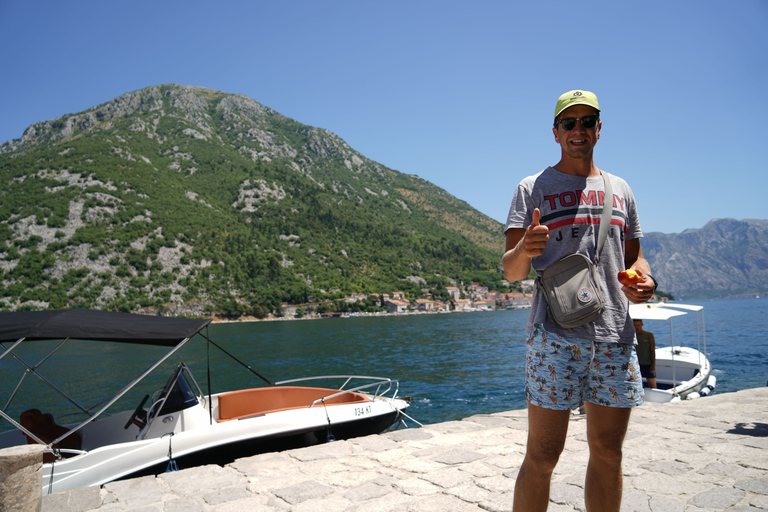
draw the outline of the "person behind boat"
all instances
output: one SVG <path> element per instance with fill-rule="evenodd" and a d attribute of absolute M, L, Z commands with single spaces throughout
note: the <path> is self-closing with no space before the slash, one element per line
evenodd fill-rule
<path fill-rule="evenodd" d="M 614 195 L 610 230 L 596 267 L 607 308 L 601 316 L 589 323 L 572 329 L 564 329 L 548 318 L 546 299 L 536 286 L 527 326 L 529 346 L 526 367 L 526 395 L 528 403 L 528 436 L 526 453 L 516 481 L 513 506 L 515 512 L 544 512 L 548 508 L 551 477 L 565 443 L 571 411 L 585 404 L 589 458 L 586 471 L 585 502 L 587 511 L 619 511 L 622 492 L 622 447 L 632 407 L 642 404 L 643 394 L 635 346 L 635 332 L 628 313 L 628 302 L 642 303 L 651 298 L 656 285 L 638 242 L 642 235 L 634 197 L 628 183 L 615 175 L 602 173 L 611 183 Z M 506 246 L 502 261 L 505 275 L 510 282 L 526 279 L 532 267 L 539 275 L 548 265 L 578 251 L 593 259 L 602 206 L 593 200 L 604 193 L 604 180 L 593 159 L 593 150 L 600 137 L 602 125 L 597 97 L 589 91 L 572 91 L 561 95 L 556 104 L 553 134 L 562 156 L 557 164 L 520 181 L 514 193 L 506 227 Z M 643 279 L 630 287 L 621 286 L 616 275 L 626 268 L 636 269 Z"/>
<path fill-rule="evenodd" d="M 655 352 L 655 339 L 653 333 L 643 330 L 643 320 L 635 319 L 633 321 L 637 338 L 637 345 L 636 349 L 642 377 L 646 379 L 649 388 L 657 388 L 655 368 L 656 363 Z"/>

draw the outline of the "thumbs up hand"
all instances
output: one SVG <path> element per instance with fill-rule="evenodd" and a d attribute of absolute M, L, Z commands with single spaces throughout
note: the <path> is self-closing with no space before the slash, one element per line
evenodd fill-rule
<path fill-rule="evenodd" d="M 533 212 L 532 221 L 525 232 L 523 244 L 523 249 L 526 256 L 531 257 L 540 256 L 543 252 L 549 238 L 549 228 L 545 225 L 540 225 L 540 211 L 537 207 Z"/>

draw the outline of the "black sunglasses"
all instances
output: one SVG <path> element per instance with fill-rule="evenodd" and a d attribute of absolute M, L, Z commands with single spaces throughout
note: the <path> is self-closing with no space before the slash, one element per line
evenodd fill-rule
<path fill-rule="evenodd" d="M 565 131 L 569 131 L 574 129 L 578 120 L 585 129 L 593 129 L 599 120 L 599 115 L 590 115 L 579 118 L 564 118 L 559 120 L 554 123 L 556 127 L 558 123 Z"/>

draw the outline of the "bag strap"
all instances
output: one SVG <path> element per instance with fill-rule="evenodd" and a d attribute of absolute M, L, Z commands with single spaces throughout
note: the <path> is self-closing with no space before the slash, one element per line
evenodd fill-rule
<path fill-rule="evenodd" d="M 612 216 L 613 206 L 613 193 L 610 178 L 606 178 L 602 171 L 600 172 L 604 182 L 605 190 L 604 202 L 602 212 L 600 224 L 598 230 L 598 241 L 594 262 L 595 264 L 599 261 L 599 256 L 605 243 L 610 226 L 610 221 Z"/>

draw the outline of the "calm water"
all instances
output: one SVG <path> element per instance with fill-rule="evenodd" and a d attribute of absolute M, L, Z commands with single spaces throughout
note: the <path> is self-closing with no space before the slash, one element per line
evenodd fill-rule
<path fill-rule="evenodd" d="M 526 407 L 523 389 L 524 331 L 528 310 L 509 311 L 227 324 L 212 325 L 209 329 L 211 338 L 272 381 L 305 376 L 347 374 L 382 376 L 400 380 L 400 393 L 415 397 L 408 414 L 425 424 L 463 418 L 475 414 L 496 412 Z M 707 349 L 718 379 L 716 393 L 765 386 L 768 379 L 768 299 L 747 298 L 688 302 L 704 306 Z M 160 348 L 72 341 L 41 367 L 40 373 L 91 406 L 119 389 L 166 351 Z M 207 350 L 198 337 L 174 355 L 119 403 L 121 409 L 133 409 L 143 396 L 162 386 L 177 362 L 186 361 L 205 390 Z M 210 354 L 213 392 L 260 385 L 260 381 L 212 347 Z M 68 408 L 60 396 L 43 395 L 43 386 L 32 376 L 26 377 L 21 393 L 8 410 L 13 417 L 33 405 L 58 417 Z M 8 357 L 0 360 L 0 406 L 4 406 L 21 374 L 21 366 Z M 673 319 L 675 341 L 696 347 L 696 318 L 691 314 Z M 29 364 L 36 364 L 51 344 L 47 342 L 26 343 L 21 357 Z M 655 333 L 658 345 L 670 344 L 669 322 L 645 321 L 645 328 Z M 92 391 L 83 396 L 86 381 Z M 0 431 L 10 426 L 2 422 Z"/>

